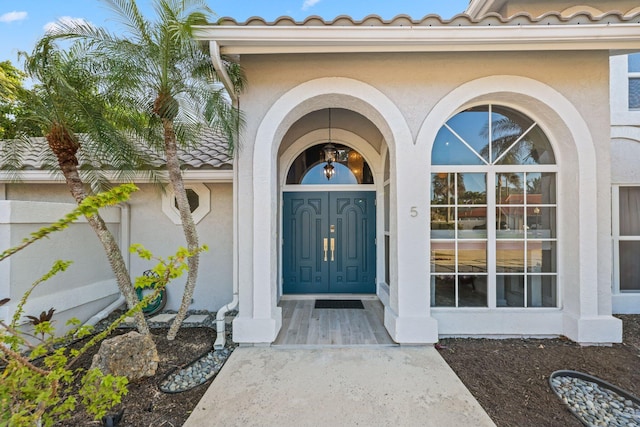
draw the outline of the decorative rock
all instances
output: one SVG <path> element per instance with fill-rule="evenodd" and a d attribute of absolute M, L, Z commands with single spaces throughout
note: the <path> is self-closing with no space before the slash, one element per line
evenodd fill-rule
<path fill-rule="evenodd" d="M 135 331 L 108 339 L 103 341 L 98 352 L 94 355 L 91 367 L 100 369 L 105 375 L 110 374 L 118 376 L 125 376 L 131 381 L 144 377 L 155 375 L 158 365 L 159 359 L 156 347 L 151 337 L 142 335 Z"/>
<path fill-rule="evenodd" d="M 601 388 L 598 384 L 578 378 L 566 376 L 553 377 L 551 382 L 552 386 L 559 394 L 563 402 L 571 408 L 575 415 L 591 426 L 617 426 L 640 427 L 640 407 L 632 401 L 624 398 L 613 391 L 605 388 Z"/>
<path fill-rule="evenodd" d="M 231 353 L 233 348 L 223 348 L 225 349 L 211 351 L 193 362 L 188 366 L 168 376 L 160 385 L 160 390 L 164 392 L 176 393 L 188 390 L 204 383 L 215 376 L 220 370 Z"/>

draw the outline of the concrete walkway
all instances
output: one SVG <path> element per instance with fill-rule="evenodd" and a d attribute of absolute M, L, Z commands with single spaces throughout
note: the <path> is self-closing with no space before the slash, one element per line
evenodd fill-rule
<path fill-rule="evenodd" d="M 364 346 L 345 348 L 316 348 L 242 347 L 235 350 L 184 425 L 188 427 L 221 426 L 336 426 L 495 426 L 492 421 L 451 369 L 432 346 L 413 347 L 399 346 L 376 347 Z"/>

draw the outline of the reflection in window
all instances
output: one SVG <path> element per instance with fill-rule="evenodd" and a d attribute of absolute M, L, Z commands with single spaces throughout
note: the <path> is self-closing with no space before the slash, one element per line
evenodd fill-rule
<path fill-rule="evenodd" d="M 373 175 L 368 164 L 359 152 L 343 145 L 338 144 L 334 144 L 337 150 L 336 159 L 332 164 L 335 169 L 335 174 L 329 181 L 324 174 L 324 167 L 326 164 L 324 157 L 324 144 L 320 144 L 309 148 L 299 155 L 294 161 L 289 169 L 286 180 L 286 184 L 329 184 L 333 185 L 338 184 L 374 184 Z"/>
<path fill-rule="evenodd" d="M 431 200 L 431 305 L 438 307 L 555 307 L 557 303 L 557 238 L 556 215 L 557 211 L 555 157 L 549 140 L 535 121 L 523 114 L 510 108 L 492 105 L 484 105 L 465 110 L 448 120 L 438 133 L 432 151 Z M 495 294 L 488 295 L 488 289 L 495 289 Z"/>
<path fill-rule="evenodd" d="M 618 252 L 619 288 L 621 292 L 640 292 L 640 252 L 640 187 L 619 187 L 619 231 L 615 236 Z"/>
<path fill-rule="evenodd" d="M 431 257 L 431 289 L 432 293 L 431 304 L 435 306 L 468 307 L 487 307 L 487 237 L 486 228 L 487 178 L 485 173 L 443 173 L 432 174 L 431 183 L 431 236 L 432 240 Z"/>
<path fill-rule="evenodd" d="M 437 134 L 432 153 L 432 165 L 481 165 L 502 164 L 535 165 L 554 164 L 555 160 L 552 148 L 546 136 L 536 123 L 526 116 L 512 109 L 499 106 L 488 105 L 472 108 L 457 114 L 446 123 Z"/>
<path fill-rule="evenodd" d="M 629 109 L 640 109 L 640 53 L 628 55 L 628 70 L 629 74 L 628 89 L 628 97 Z"/>

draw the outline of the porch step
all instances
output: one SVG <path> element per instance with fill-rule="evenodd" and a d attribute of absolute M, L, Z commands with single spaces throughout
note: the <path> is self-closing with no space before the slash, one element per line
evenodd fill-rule
<path fill-rule="evenodd" d="M 194 324 L 197 323 L 204 323 L 206 319 L 210 316 L 203 314 L 199 314 L 197 315 L 191 315 L 187 317 L 184 321 L 184 323 Z"/>
<path fill-rule="evenodd" d="M 164 313 L 157 315 L 149 319 L 149 321 L 154 322 L 169 322 L 173 320 L 176 316 L 176 314 L 174 313 Z"/>

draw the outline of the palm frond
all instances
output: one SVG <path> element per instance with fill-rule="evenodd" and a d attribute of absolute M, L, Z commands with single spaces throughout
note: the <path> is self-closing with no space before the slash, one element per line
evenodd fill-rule
<path fill-rule="evenodd" d="M 140 42 L 151 43 L 152 37 L 149 31 L 150 24 L 141 13 L 134 0 L 101 0 L 106 3 L 119 19 L 118 20 L 128 31 L 129 35 L 134 39 L 139 39 Z"/>

